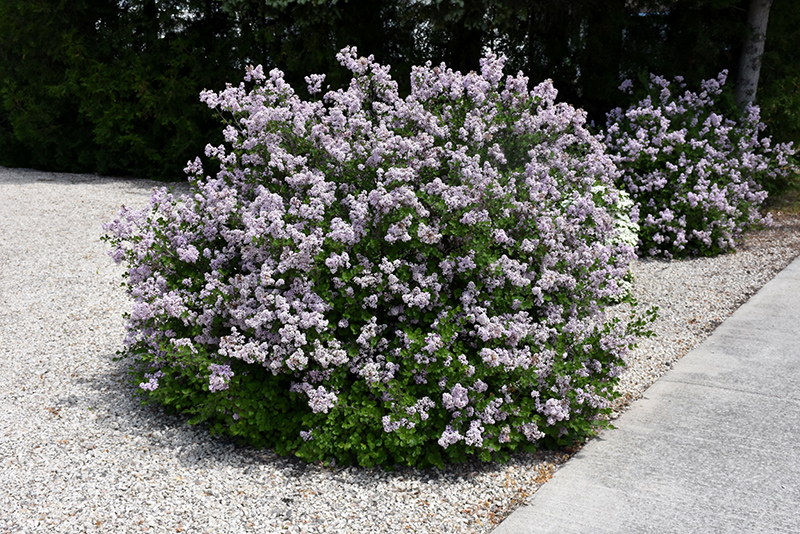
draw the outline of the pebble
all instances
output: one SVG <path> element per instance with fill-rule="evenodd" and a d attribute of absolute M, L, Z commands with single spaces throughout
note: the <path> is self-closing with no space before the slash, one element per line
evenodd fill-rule
<path fill-rule="evenodd" d="M 100 224 L 112 220 L 121 206 L 144 207 L 156 182 L 0 168 L 0 391 L 0 532 L 303 533 L 412 533 L 488 533 L 542 485 L 569 456 L 565 453 L 520 454 L 506 464 L 460 464 L 439 470 L 330 468 L 280 457 L 269 451 L 238 447 L 154 406 L 140 406 L 124 378 L 127 364 L 112 360 L 124 337 L 123 313 L 130 304 L 120 285 L 122 269 L 108 258 Z M 741 251 L 723 257 L 672 262 L 649 260 L 634 263 L 635 293 L 641 310 L 657 304 L 662 315 L 652 327 L 659 337 L 643 340 L 629 358 L 620 386 L 623 396 L 614 408 L 620 412 L 800 252 L 800 216 L 778 215 L 775 227 L 749 235 Z M 625 314 L 625 306 L 618 306 L 609 313 Z"/>

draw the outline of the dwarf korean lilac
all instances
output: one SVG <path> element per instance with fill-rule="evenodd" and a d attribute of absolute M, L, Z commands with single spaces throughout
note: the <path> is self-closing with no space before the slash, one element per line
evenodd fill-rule
<path fill-rule="evenodd" d="M 671 82 L 659 76 L 651 75 L 647 96 L 625 110 L 617 109 L 608 114 L 606 128 L 602 137 L 621 173 L 617 183 L 630 194 L 637 207 L 640 227 L 638 248 L 640 254 L 679 257 L 698 254 L 711 255 L 734 249 L 744 231 L 751 227 L 769 223 L 769 219 L 758 212 L 767 195 L 762 185 L 792 172 L 792 147 L 784 144 L 772 145 L 770 138 L 763 136 L 765 125 L 759 121 L 759 107 L 750 104 L 736 121 L 719 114 L 719 103 L 728 72 L 724 70 L 717 78 L 703 81 L 699 93 L 688 90 L 680 77 Z M 632 95 L 634 84 L 626 80 L 619 88 Z"/>
<path fill-rule="evenodd" d="M 338 463 L 436 465 L 476 455 L 488 460 L 535 447 L 543 440 L 566 442 L 591 434 L 606 411 L 625 354 L 645 332 L 652 315 L 633 317 L 626 325 L 605 320 L 604 307 L 625 295 L 624 280 L 634 253 L 636 227 L 628 213 L 627 196 L 613 185 L 618 173 L 600 141 L 586 130 L 584 112 L 555 102 L 556 91 L 548 80 L 531 88 L 523 74 L 505 76 L 502 59 L 490 54 L 482 59 L 480 72 L 461 73 L 429 63 L 413 69 L 411 94 L 402 99 L 387 68 L 347 47 L 337 58 L 353 74 L 349 86 L 322 93 L 323 76 L 307 77 L 312 100 L 301 100 L 279 70 L 247 69 L 246 84 L 201 93 L 202 100 L 226 118 L 225 146 L 208 146 L 205 153 L 219 162 L 220 170 L 207 176 L 199 160 L 188 164 L 193 193 L 180 199 L 158 190 L 147 211 L 125 211 L 108 228 L 114 258 L 128 262 L 127 288 L 134 301 L 126 350 L 142 379 L 161 373 L 143 395 L 194 415 L 217 431 L 309 460 L 335 459 Z"/>

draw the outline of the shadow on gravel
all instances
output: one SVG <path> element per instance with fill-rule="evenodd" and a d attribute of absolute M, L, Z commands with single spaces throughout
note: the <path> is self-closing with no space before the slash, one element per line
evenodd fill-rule
<path fill-rule="evenodd" d="M 442 469 L 419 469 L 400 466 L 393 470 L 355 466 L 340 466 L 328 467 L 318 463 L 309 464 L 297 458 L 280 456 L 269 449 L 261 449 L 239 444 L 232 438 L 225 436 L 211 436 L 205 424 L 193 426 L 188 425 L 188 416 L 173 413 L 159 404 L 142 405 L 135 386 L 128 379 L 128 361 L 112 361 L 114 354 L 109 354 L 107 359 L 113 362 L 109 371 L 79 380 L 88 389 L 92 390 L 92 398 L 83 398 L 82 403 L 92 403 L 98 413 L 109 414 L 94 423 L 105 432 L 113 432 L 146 437 L 151 451 L 159 450 L 162 455 L 174 457 L 182 467 L 192 470 L 215 468 L 240 470 L 242 476 L 257 475 L 261 466 L 267 466 L 289 478 L 298 479 L 304 476 L 314 475 L 368 487 L 379 481 L 390 484 L 392 480 L 441 481 L 446 484 L 461 479 L 471 479 L 482 474 L 499 473 L 503 468 L 502 464 L 477 461 L 447 465 Z M 511 460 L 518 468 L 529 468 L 545 462 L 562 463 L 566 458 L 563 450 L 537 453 L 524 453 Z M 346 472 L 352 473 L 357 470 L 361 477 L 346 476 Z"/>
<path fill-rule="evenodd" d="M 150 450 L 161 450 L 162 454 L 171 455 L 184 467 L 190 469 L 208 469 L 209 465 L 224 468 L 235 468 L 247 470 L 247 466 L 268 464 L 288 477 L 301 476 L 309 470 L 331 470 L 322 466 L 308 464 L 299 459 L 291 457 L 280 457 L 270 450 L 240 445 L 232 438 L 225 436 L 211 436 L 207 424 L 188 425 L 189 416 L 175 413 L 157 403 L 142 405 L 136 387 L 129 378 L 129 361 L 113 361 L 114 355 L 109 353 L 110 371 L 76 380 L 92 391 L 92 398 L 83 399 L 82 403 L 91 404 L 99 413 L 108 415 L 97 419 L 95 424 L 106 432 L 116 432 L 148 438 Z M 74 399 L 64 398 L 63 402 L 74 402 Z"/>

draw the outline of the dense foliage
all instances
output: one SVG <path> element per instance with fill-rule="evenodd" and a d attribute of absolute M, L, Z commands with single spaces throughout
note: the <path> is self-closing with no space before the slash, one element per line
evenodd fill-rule
<path fill-rule="evenodd" d="M 179 179 L 181 167 L 209 141 L 221 142 L 218 123 L 205 112 L 196 95 L 205 89 L 220 89 L 248 64 L 263 64 L 267 70 L 278 65 L 301 94 L 303 77 L 309 72 L 327 73 L 327 83 L 335 89 L 347 83 L 348 73 L 333 60 L 337 51 L 350 44 L 373 52 L 380 63 L 392 65 L 402 95 L 408 94 L 411 66 L 431 59 L 465 73 L 479 68 L 479 58 L 487 47 L 507 57 L 511 71 L 523 70 L 533 80 L 553 79 L 562 99 L 584 109 L 599 123 L 609 109 L 627 104 L 616 88 L 623 77 L 634 77 L 643 72 L 657 72 L 669 77 L 681 75 L 694 85 L 725 68 L 734 71 L 746 29 L 747 0 L 638 1 L 618 0 L 580 0 L 555 2 L 548 0 L 397 0 L 377 2 L 370 0 L 70 0 L 5 0 L 0 3 L 0 164 L 57 170 L 124 174 L 152 178 Z M 777 140 L 800 142 L 798 91 L 797 2 L 776 1 L 770 21 L 760 89 L 765 120 Z"/>
<path fill-rule="evenodd" d="M 727 74 L 724 70 L 717 78 L 703 81 L 699 93 L 688 90 L 680 77 L 671 83 L 662 77 L 651 75 L 646 96 L 626 110 L 618 108 L 609 113 L 604 140 L 621 172 L 617 185 L 629 192 L 638 209 L 640 229 L 639 253 L 643 255 L 662 255 L 673 257 L 702 254 L 711 255 L 734 249 L 743 230 L 769 221 L 758 212 L 767 195 L 762 185 L 791 176 L 796 170 L 790 163 L 793 150 L 789 144 L 772 145 L 770 138 L 763 135 L 765 127 L 760 121 L 758 107 L 750 105 L 736 121 L 729 119 L 719 112 L 721 106 L 715 101 L 721 97 Z M 633 81 L 622 83 L 621 89 L 632 94 Z"/>
<path fill-rule="evenodd" d="M 202 99 L 226 118 L 225 145 L 207 147 L 207 153 L 221 164 L 219 172 L 206 177 L 199 159 L 189 165 L 193 193 L 177 200 L 163 189 L 154 193 L 149 210 L 124 213 L 108 226 L 113 258 L 127 263 L 127 287 L 134 300 L 124 356 L 131 358 L 143 395 L 208 423 L 213 431 L 304 458 L 370 465 L 438 465 L 476 455 L 484 460 L 501 459 L 513 451 L 582 439 L 603 423 L 625 355 L 652 319 L 652 312 L 624 323 L 605 319 L 604 306 L 624 294 L 623 280 L 634 257 L 635 225 L 626 217 L 626 197 L 612 184 L 616 172 L 601 143 L 585 128 L 585 113 L 555 101 L 556 91 L 549 81 L 530 89 L 525 76 L 503 76 L 501 60 L 491 54 L 482 60 L 480 73 L 463 74 L 432 64 L 412 69 L 410 96 L 401 98 L 387 68 L 347 47 L 336 57 L 353 75 L 348 87 L 324 93 L 324 76 L 307 77 L 309 100 L 299 97 L 278 70 L 247 69 L 246 84 L 203 94 Z"/>
<path fill-rule="evenodd" d="M 125 2 L 76 0 L 71 2 L 7 0 L 0 5 L 0 164 L 32 167 L 50 170 L 120 174 L 174 180 L 187 159 L 196 154 L 203 138 L 219 128 L 217 122 L 206 114 L 196 97 L 202 86 L 218 86 L 220 74 L 233 76 L 235 55 L 229 46 L 230 28 L 223 13 L 213 13 L 201 18 L 190 18 L 190 2 Z"/>
<path fill-rule="evenodd" d="M 800 45 L 800 26 L 797 22 L 800 18 L 800 2 L 775 1 L 772 8 L 765 53 L 762 59 L 762 68 L 757 101 L 762 111 L 762 117 L 769 130 L 778 141 L 792 141 L 795 147 L 800 146 Z M 790 184 L 778 182 L 770 194 L 782 192 Z"/>

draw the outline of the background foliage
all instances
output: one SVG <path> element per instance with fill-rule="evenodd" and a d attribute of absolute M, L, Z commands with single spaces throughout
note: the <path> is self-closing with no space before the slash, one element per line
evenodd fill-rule
<path fill-rule="evenodd" d="M 401 94 L 408 91 L 409 66 L 432 60 L 463 72 L 475 70 L 485 47 L 507 55 L 509 71 L 523 70 L 533 83 L 552 78 L 561 99 L 588 110 L 590 119 L 600 123 L 608 110 L 626 104 L 616 89 L 621 80 L 653 72 L 670 78 L 680 74 L 693 85 L 727 68 L 735 80 L 739 50 L 746 31 L 747 0 L 639 0 L 425 0 L 99 0 L 1 0 L 0 5 L 0 164 L 53 170 L 120 174 L 163 179 L 180 179 L 185 162 L 201 152 L 205 143 L 221 141 L 219 124 L 202 106 L 197 96 L 202 89 L 222 90 L 226 81 L 239 79 L 245 63 L 281 68 L 295 88 L 305 87 L 301 79 L 310 72 L 327 73 L 330 86 L 340 86 L 346 75 L 335 62 L 335 53 L 348 44 L 392 67 L 393 77 L 401 83 Z M 759 92 L 763 115 L 776 141 L 800 141 L 800 50 L 797 24 L 800 4 L 787 0 L 775 0 L 771 14 Z"/>

